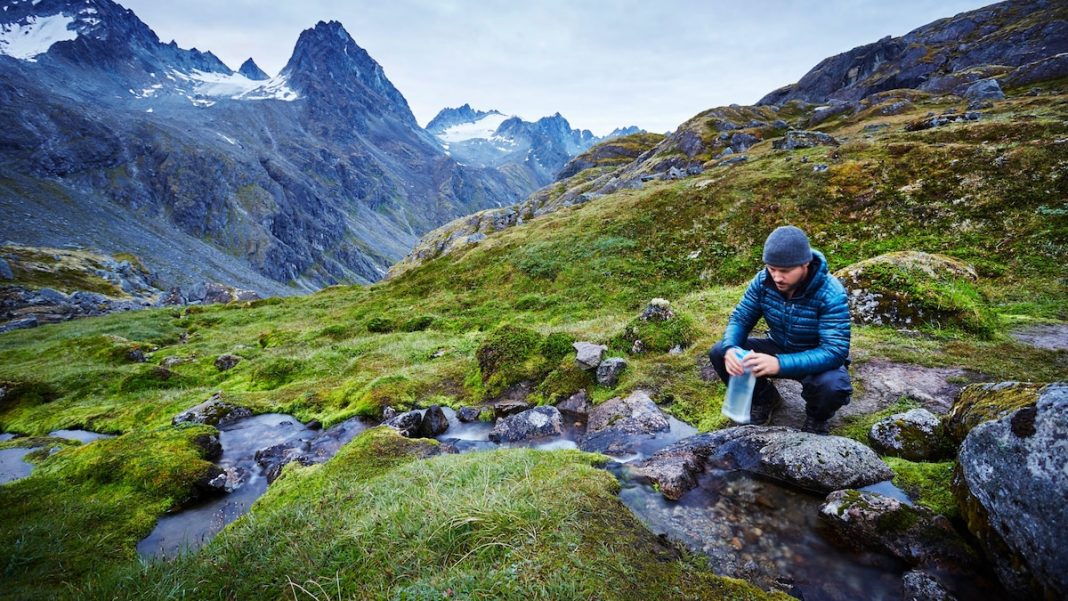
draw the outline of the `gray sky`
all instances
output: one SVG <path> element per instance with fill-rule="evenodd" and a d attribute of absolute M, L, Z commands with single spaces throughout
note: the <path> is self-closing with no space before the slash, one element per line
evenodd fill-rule
<path fill-rule="evenodd" d="M 268 73 L 274 76 L 285 64 L 301 31 L 321 20 L 336 20 L 383 66 L 388 77 L 404 95 L 423 126 L 443 107 L 468 103 L 481 110 L 495 109 L 530 120 L 560 112 L 575 126 L 602 135 L 619 126 L 636 125 L 650 131 L 667 132 L 704 109 L 733 103 L 750 104 L 775 88 L 796 81 L 820 60 L 888 35 L 899 36 L 932 21 L 991 3 L 971 0 L 824 0 L 791 2 L 784 0 L 715 1 L 651 0 L 393 0 L 373 2 L 368 0 L 117 0 L 144 20 L 166 43 L 174 38 L 181 47 L 212 51 L 235 70 L 249 55 Z"/>

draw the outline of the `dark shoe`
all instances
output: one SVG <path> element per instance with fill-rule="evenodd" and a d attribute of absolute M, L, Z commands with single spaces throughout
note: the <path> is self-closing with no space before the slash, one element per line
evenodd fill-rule
<path fill-rule="evenodd" d="M 813 433 L 823 435 L 829 434 L 829 420 L 819 420 L 807 415 L 805 421 L 801 429 L 804 432 Z"/>
<path fill-rule="evenodd" d="M 767 425 L 776 409 L 782 404 L 782 400 L 781 396 L 775 387 L 769 383 L 768 386 L 769 389 L 757 403 L 755 398 L 754 403 L 751 408 L 750 421 L 749 423 L 753 425 Z"/>

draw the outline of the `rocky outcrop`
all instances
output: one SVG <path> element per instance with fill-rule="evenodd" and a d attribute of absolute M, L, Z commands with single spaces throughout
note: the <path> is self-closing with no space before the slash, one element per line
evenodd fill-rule
<path fill-rule="evenodd" d="M 516 442 L 552 436 L 559 436 L 562 432 L 562 417 L 557 408 L 550 406 L 541 406 L 498 420 L 489 436 L 490 441 L 501 443 Z"/>
<path fill-rule="evenodd" d="M 665 498 L 676 500 L 696 485 L 696 476 L 709 464 L 728 466 L 774 478 L 800 488 L 822 493 L 864 486 L 892 478 L 893 472 L 871 449 L 850 439 L 799 432 L 793 429 L 777 427 L 740 426 L 703 434 L 682 440 L 662 450 L 635 466 L 635 473 L 656 482 Z"/>
<path fill-rule="evenodd" d="M 215 426 L 225 425 L 240 419 L 253 416 L 251 410 L 233 405 L 222 401 L 222 393 L 216 393 L 207 400 L 176 415 L 172 420 L 173 425 L 184 423 L 194 423 Z"/>
<path fill-rule="evenodd" d="M 223 304 L 233 302 L 245 302 L 258 300 L 262 297 L 256 292 L 214 282 L 201 282 L 184 288 L 174 287 L 159 299 L 161 305 L 215 304 Z"/>
<path fill-rule="evenodd" d="M 801 100 L 811 103 L 825 103 L 832 100 L 856 101 L 878 92 L 906 88 L 958 94 L 964 90 L 947 84 L 947 78 L 953 74 L 988 66 L 1018 67 L 1045 60 L 1068 51 L 1068 23 L 1059 12 L 1056 3 L 1031 0 L 1020 0 L 999 3 L 928 24 L 898 38 L 886 37 L 878 41 L 823 60 L 797 82 L 774 91 L 757 103 L 781 105 L 792 100 Z M 1068 73 L 1051 68 L 1046 73 L 1055 77 Z M 966 87 L 972 82 L 962 81 L 956 85 Z"/>
<path fill-rule="evenodd" d="M 839 490 L 831 493 L 820 509 L 820 517 L 835 532 L 840 543 L 851 547 L 886 552 L 911 565 L 929 567 L 960 573 L 970 571 L 978 561 L 978 555 L 956 532 L 947 519 L 923 507 L 908 505 L 897 499 L 871 492 L 852 490 Z"/>
<path fill-rule="evenodd" d="M 1063 535 L 1068 524 L 1068 478 L 1064 469 L 1068 462 L 1068 383 L 1055 383 L 1039 390 L 1034 405 L 1019 408 L 996 419 L 979 424 L 969 432 L 960 448 L 954 490 L 966 523 L 993 562 L 1001 582 L 1017 598 L 1065 598 L 1068 594 L 1068 550 Z"/>
<path fill-rule="evenodd" d="M 937 460 L 951 453 L 952 447 L 948 442 L 940 418 L 929 411 L 922 408 L 892 415 L 874 424 L 869 433 L 869 439 L 874 449 L 882 454 L 900 457 L 913 461 Z"/>
<path fill-rule="evenodd" d="M 786 132 L 785 136 L 772 142 L 773 149 L 791 150 L 821 146 L 828 146 L 835 147 L 839 145 L 839 141 L 832 136 L 823 132 L 795 130 Z"/>

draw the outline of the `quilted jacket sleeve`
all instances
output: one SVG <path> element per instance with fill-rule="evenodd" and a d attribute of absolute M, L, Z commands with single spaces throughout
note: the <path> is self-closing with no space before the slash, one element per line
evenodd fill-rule
<path fill-rule="evenodd" d="M 839 286 L 835 286 L 822 295 L 818 326 L 820 340 L 817 347 L 796 353 L 783 354 L 779 356 L 780 368 L 780 375 L 784 377 L 794 377 L 822 372 L 833 369 L 845 364 L 849 354 L 851 335 L 851 323 L 848 305 L 844 290 Z"/>
<path fill-rule="evenodd" d="M 762 311 L 760 301 L 761 274 L 759 272 L 750 283 L 741 300 L 730 315 L 723 339 L 724 348 L 735 346 L 741 347 L 747 339 L 751 331 L 762 316 Z"/>

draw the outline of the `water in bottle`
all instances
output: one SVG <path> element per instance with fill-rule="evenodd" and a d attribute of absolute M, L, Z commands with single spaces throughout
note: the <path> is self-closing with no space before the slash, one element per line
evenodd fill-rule
<path fill-rule="evenodd" d="M 748 368 L 742 375 L 730 377 L 721 413 L 737 423 L 742 424 L 749 424 L 752 398 L 755 382 L 755 377 Z M 740 362 L 750 351 L 732 347 L 728 352 L 734 352 Z"/>

